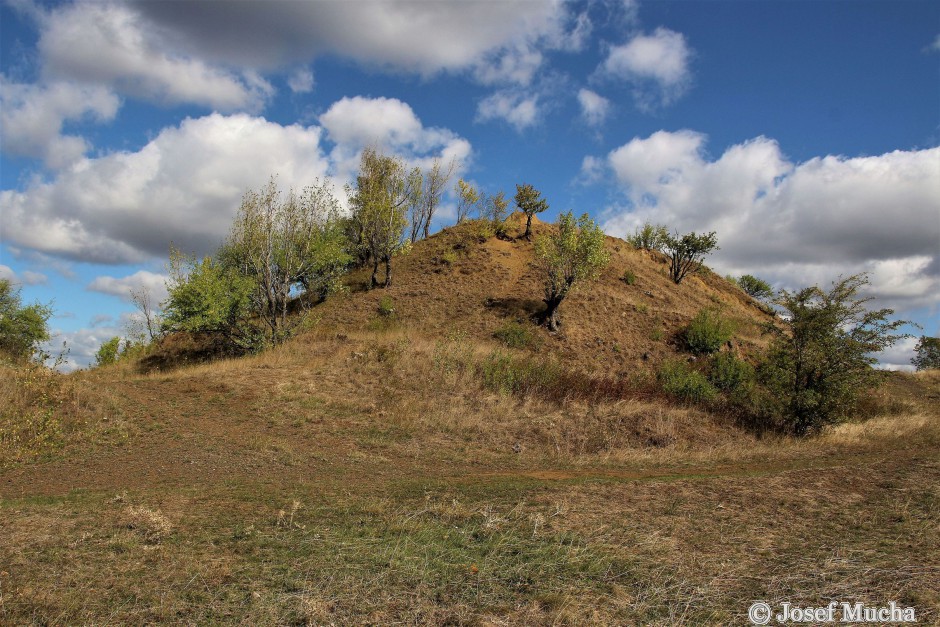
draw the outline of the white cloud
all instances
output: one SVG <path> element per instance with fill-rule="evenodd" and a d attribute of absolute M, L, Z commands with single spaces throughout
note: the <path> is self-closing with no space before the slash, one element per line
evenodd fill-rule
<path fill-rule="evenodd" d="M 64 122 L 86 119 L 102 122 L 113 119 L 120 105 L 120 100 L 114 93 L 102 87 L 84 86 L 63 82 L 41 85 L 10 82 L 0 73 L 0 134 L 3 138 L 2 147 L 6 154 L 42 158 L 48 167 L 57 169 L 70 165 L 82 157 L 91 146 L 83 137 L 61 134 Z"/>
<path fill-rule="evenodd" d="M 314 90 L 314 77 L 312 71 L 307 68 L 299 68 L 292 73 L 288 79 L 288 87 L 295 93 L 308 93 Z"/>
<path fill-rule="evenodd" d="M 557 0 L 519 0 L 503 2 L 415 2 L 407 0 L 363 0 L 354 2 L 214 3 L 133 3 L 141 22 L 148 24 L 148 30 L 171 32 L 174 41 L 206 58 L 262 69 L 271 69 L 298 62 L 305 63 L 322 54 L 337 54 L 370 66 L 418 73 L 427 76 L 440 72 L 479 69 L 482 76 L 492 76 L 482 66 L 503 63 L 504 55 L 519 57 L 517 52 L 528 48 L 571 49 L 581 46 L 591 26 L 586 16 L 570 16 L 566 4 Z M 521 59 L 517 58 L 504 63 L 513 67 Z M 511 73 L 504 80 L 516 80 Z"/>
<path fill-rule="evenodd" d="M 118 278 L 110 276 L 98 276 L 87 286 L 88 290 L 116 296 L 128 302 L 131 301 L 131 290 L 144 290 L 151 295 L 151 302 L 158 303 L 164 301 L 167 297 L 166 282 L 169 276 L 144 270 L 140 270 L 129 276 Z"/>
<path fill-rule="evenodd" d="M 538 123 L 540 118 L 539 95 L 516 90 L 501 90 L 487 97 L 479 102 L 477 112 L 477 120 L 486 121 L 502 119 L 511 125 L 519 132 Z"/>
<path fill-rule="evenodd" d="M 660 27 L 650 35 L 637 35 L 625 44 L 612 47 L 600 68 L 601 74 L 630 81 L 634 86 L 634 96 L 640 109 L 649 109 L 659 105 L 668 105 L 684 94 L 691 80 L 689 65 L 692 53 L 681 33 Z"/>
<path fill-rule="evenodd" d="M 465 167 L 471 156 L 471 147 L 469 142 L 447 129 L 432 127 L 425 127 L 408 104 L 393 98 L 366 98 L 357 96 L 352 98 L 342 98 L 318 118 L 330 141 L 336 144 L 330 154 L 334 175 L 343 180 L 351 180 L 358 165 L 360 150 L 367 146 L 375 146 L 403 157 L 412 165 L 427 167 L 431 157 L 440 156 L 446 161 L 454 159 Z"/>
<path fill-rule="evenodd" d="M 220 65 L 212 65 L 196 57 L 176 52 L 181 43 L 174 34 L 151 25 L 129 6 L 115 3 L 87 3 L 81 2 L 49 11 L 42 19 L 38 46 L 45 76 L 113 87 L 122 93 L 148 100 L 167 104 L 190 103 L 203 105 L 222 111 L 259 110 L 274 90 L 258 73 L 246 72 L 240 75 Z"/>
<path fill-rule="evenodd" d="M 606 169 L 606 162 L 601 158 L 589 155 L 583 158 L 580 173 L 579 181 L 583 184 L 588 185 L 596 183 L 603 179 Z"/>
<path fill-rule="evenodd" d="M 784 288 L 828 283 L 840 275 L 868 271 L 872 279 L 870 292 L 887 306 L 902 309 L 940 304 L 940 217 L 936 211 L 940 203 L 940 148 L 915 151 L 898 151 L 878 156 L 851 158 L 826 156 L 795 164 L 786 159 L 775 141 L 761 137 L 728 148 L 719 158 L 711 160 L 704 155 L 705 136 L 691 131 L 659 132 L 645 139 L 637 138 L 609 153 L 607 163 L 623 187 L 627 206 L 608 210 L 605 228 L 616 235 L 626 235 L 645 221 L 662 223 L 681 232 L 716 230 L 721 250 L 709 260 L 722 272 L 753 273 Z"/>
<path fill-rule="evenodd" d="M 62 257 L 107 263 L 136 262 L 155 256 L 164 256 L 171 241 L 185 251 L 209 252 L 218 245 L 227 232 L 241 196 L 248 188 L 258 188 L 273 174 L 278 174 L 281 185 L 298 187 L 325 176 L 328 165 L 319 148 L 321 131 L 318 127 L 283 126 L 243 114 L 228 116 L 213 114 L 202 118 L 184 120 L 179 127 L 166 128 L 138 152 L 120 152 L 85 160 L 50 181 L 33 181 L 24 191 L 8 190 L 0 191 L 0 223 L 6 240 L 18 246 Z"/>
<path fill-rule="evenodd" d="M 0 279 L 5 279 L 16 285 L 41 285 L 47 283 L 48 277 L 41 273 L 33 271 L 27 270 L 17 274 L 13 269 L 6 265 L 0 264 Z"/>
<path fill-rule="evenodd" d="M 583 88 L 578 91 L 578 100 L 581 107 L 581 114 L 587 124 L 591 126 L 599 126 L 605 121 L 609 114 L 610 110 L 610 101 L 597 93 L 587 89 Z"/>
<path fill-rule="evenodd" d="M 179 126 L 166 128 L 137 152 L 117 152 L 96 158 L 86 158 L 49 181 L 35 179 L 23 190 L 0 190 L 0 230 L 8 247 L 65 258 L 103 263 L 132 263 L 165 256 L 171 242 L 185 252 L 212 253 L 226 235 L 244 192 L 262 186 L 271 175 L 278 175 L 279 186 L 299 188 L 331 176 L 340 195 L 342 185 L 354 176 L 359 149 L 375 142 L 416 165 L 425 166 L 434 155 L 464 162 L 472 155 L 469 142 L 446 129 L 424 127 L 408 105 L 395 99 L 343 98 L 321 116 L 322 126 L 284 126 L 245 114 L 225 116 L 217 113 L 196 119 L 185 119 Z M 323 148 L 324 128 L 334 144 L 327 155 Z"/>

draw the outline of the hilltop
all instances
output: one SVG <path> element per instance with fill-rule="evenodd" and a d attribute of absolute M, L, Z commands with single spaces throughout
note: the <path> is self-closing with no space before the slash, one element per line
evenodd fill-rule
<path fill-rule="evenodd" d="M 621 239 L 607 236 L 605 245 L 612 258 L 597 280 L 580 285 L 561 306 L 563 327 L 557 335 L 538 325 L 540 312 L 544 310 L 543 293 L 544 272 L 535 260 L 533 240 L 553 227 L 534 219 L 532 242 L 518 237 L 524 230 L 524 216 L 516 213 L 507 220 L 509 238 L 479 236 L 479 225 L 473 221 L 453 226 L 416 243 L 411 253 L 395 259 L 393 286 L 387 289 L 366 290 L 368 272 L 352 273 L 346 282 L 350 293 L 329 299 L 315 310 L 318 324 L 331 329 L 365 329 L 375 320 L 381 299 L 390 298 L 398 321 L 408 329 L 435 338 L 457 330 L 479 341 L 492 341 L 495 333 L 509 322 L 526 322 L 538 337 L 540 349 L 556 355 L 567 363 L 597 373 L 621 375 L 655 365 L 677 352 L 677 335 L 701 309 L 718 309 L 736 324 L 735 349 L 745 354 L 767 343 L 760 330 L 774 317 L 732 283 L 705 268 L 677 285 L 668 276 L 668 257 L 657 251 L 637 250 Z M 623 280 L 625 271 L 633 274 L 632 285 Z"/>
<path fill-rule="evenodd" d="M 940 617 L 940 539 L 935 532 L 940 504 L 940 380 L 935 373 L 886 375 L 886 387 L 867 398 L 856 419 L 808 440 L 752 431 L 726 412 L 672 400 L 649 382 L 657 368 L 671 360 L 689 360 L 676 337 L 701 308 L 717 308 L 736 325 L 729 351 L 745 359 L 767 344 L 760 330 L 773 317 L 731 283 L 707 270 L 676 285 L 667 277 L 665 258 L 607 237 L 611 262 L 595 282 L 585 284 L 561 305 L 562 329 L 555 335 L 536 325 L 543 292 L 530 241 L 482 236 L 473 222 L 444 229 L 395 259 L 392 287 L 367 291 L 367 270 L 345 276 L 346 291 L 311 308 L 310 327 L 282 345 L 253 356 L 154 370 L 131 360 L 62 377 L 39 369 L 2 369 L 0 395 L 5 402 L 0 469 L 0 622 L 21 623 L 522 624 L 739 624 L 755 598 L 821 606 L 830 598 L 913 605 L 923 623 Z M 173 336 L 162 349 L 163 366 L 199 343 Z M 499 330 L 518 322 L 528 335 L 521 348 L 508 347 Z M 511 378 L 522 373 L 534 383 L 518 387 Z M 536 234 L 553 227 L 536 222 Z"/>

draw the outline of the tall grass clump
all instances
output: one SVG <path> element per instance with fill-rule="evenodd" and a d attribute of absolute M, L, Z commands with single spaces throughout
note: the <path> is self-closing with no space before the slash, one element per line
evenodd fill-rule
<path fill-rule="evenodd" d="M 538 337 L 531 326 L 519 321 L 511 321 L 502 326 L 494 332 L 494 337 L 510 348 L 521 349 L 537 349 L 540 344 Z"/>
<path fill-rule="evenodd" d="M 698 371 L 693 369 L 685 362 L 673 360 L 664 362 L 657 373 L 657 379 L 664 392 L 682 401 L 695 404 L 704 404 L 715 400 L 718 395 L 718 391 L 709 381 L 705 375 Z"/>

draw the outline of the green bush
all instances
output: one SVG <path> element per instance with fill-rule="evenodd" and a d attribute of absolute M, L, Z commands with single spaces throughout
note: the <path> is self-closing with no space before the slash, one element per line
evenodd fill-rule
<path fill-rule="evenodd" d="M 384 295 L 380 300 L 378 306 L 378 314 L 384 318 L 391 318 L 395 316 L 395 310 L 393 301 L 390 296 Z"/>
<path fill-rule="evenodd" d="M 738 359 L 732 353 L 720 353 L 712 357 L 708 375 L 708 379 L 718 390 L 734 393 L 746 390 L 753 386 L 755 379 L 755 372 L 752 366 L 746 362 Z"/>
<path fill-rule="evenodd" d="M 716 389 L 703 374 L 691 368 L 685 362 L 672 360 L 663 363 L 657 373 L 657 379 L 664 392 L 676 398 L 687 402 L 700 404 L 712 401 L 717 397 L 718 393 Z"/>
<path fill-rule="evenodd" d="M 494 332 L 494 337 L 504 343 L 507 347 L 519 349 L 538 348 L 539 344 L 539 339 L 531 326 L 521 322 L 515 321 L 511 321 L 502 326 Z"/>
<path fill-rule="evenodd" d="M 95 355 L 96 365 L 100 367 L 115 363 L 118 359 L 121 340 L 121 337 L 115 336 L 102 344 Z"/>
<path fill-rule="evenodd" d="M 635 230 L 633 236 L 627 236 L 626 241 L 632 245 L 635 249 L 640 249 L 661 251 L 669 238 L 669 233 L 667 229 L 664 225 L 656 225 L 646 222 L 643 226 Z"/>
<path fill-rule="evenodd" d="M 744 275 L 735 280 L 742 290 L 746 292 L 751 297 L 759 300 L 769 298 L 773 295 L 773 289 L 768 283 L 752 275 Z"/>
<path fill-rule="evenodd" d="M 716 309 L 703 309 L 696 316 L 685 330 L 683 335 L 686 346 L 691 353 L 702 355 L 717 352 L 732 336 L 734 329 L 733 323 L 725 318 Z"/>
<path fill-rule="evenodd" d="M 629 270 L 625 270 L 621 278 L 626 284 L 631 286 L 635 284 L 637 279 L 635 273 L 628 269 Z"/>
<path fill-rule="evenodd" d="M 940 369 L 940 338 L 925 336 L 921 336 L 918 341 L 915 347 L 915 356 L 912 360 L 912 363 L 918 371 L 933 369 Z"/>

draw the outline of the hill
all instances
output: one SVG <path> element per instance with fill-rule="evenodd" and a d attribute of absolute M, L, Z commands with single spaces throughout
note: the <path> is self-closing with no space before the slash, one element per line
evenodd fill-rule
<path fill-rule="evenodd" d="M 478 237 L 473 224 L 461 224 L 417 244 L 409 255 L 396 259 L 393 287 L 367 292 L 363 272 L 347 276 L 348 292 L 314 307 L 311 328 L 285 344 L 258 355 L 146 372 L 130 361 L 63 377 L 40 368 L 0 370 L 0 623 L 482 624 L 743 624 L 754 599 L 821 607 L 832 599 L 913 606 L 921 623 L 940 619 L 940 454 L 940 377 L 935 373 L 885 375 L 885 387 L 868 397 L 857 418 L 810 440 L 752 433 L 724 412 L 676 403 L 648 384 L 649 373 L 669 358 L 687 359 L 674 342 L 676 334 L 703 307 L 718 307 L 738 324 L 732 349 L 745 356 L 764 342 L 758 328 L 771 318 L 729 283 L 709 271 L 672 285 L 660 255 L 631 250 L 622 240 L 607 239 L 613 260 L 600 278 L 564 301 L 559 335 L 535 326 L 542 294 L 530 242 Z M 520 318 L 530 340 L 515 350 L 493 335 Z M 164 346 L 167 359 L 189 341 L 178 336 Z M 530 379 L 529 387 L 510 385 L 520 370 Z M 619 279 L 627 269 L 637 277 L 632 286 Z"/>
<path fill-rule="evenodd" d="M 524 231 L 524 215 L 516 213 L 508 219 L 508 233 L 516 239 L 479 236 L 479 225 L 473 221 L 448 228 L 416 244 L 412 253 L 396 259 L 392 288 L 366 291 L 368 275 L 365 271 L 349 276 L 350 294 L 329 300 L 317 309 L 319 323 L 334 329 L 365 329 L 375 320 L 381 299 L 390 298 L 401 325 L 432 337 L 459 330 L 480 341 L 492 341 L 494 334 L 510 322 L 530 323 L 540 349 L 556 355 L 565 362 L 595 373 L 623 375 L 654 366 L 676 353 L 678 334 L 701 309 L 717 309 L 735 324 L 736 350 L 746 354 L 767 343 L 760 330 L 774 318 L 737 287 L 706 268 L 677 285 L 668 276 L 668 258 L 659 252 L 634 249 L 622 239 L 606 237 L 606 247 L 612 258 L 597 280 L 578 287 L 562 304 L 563 331 L 555 335 L 536 325 L 543 309 L 543 272 L 536 262 L 533 242 L 517 237 Z M 555 227 L 535 219 L 533 226 L 535 237 Z M 623 280 L 625 271 L 633 274 L 632 285 Z"/>

